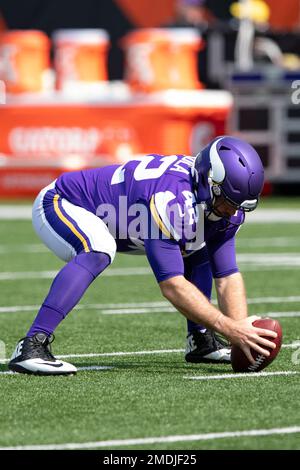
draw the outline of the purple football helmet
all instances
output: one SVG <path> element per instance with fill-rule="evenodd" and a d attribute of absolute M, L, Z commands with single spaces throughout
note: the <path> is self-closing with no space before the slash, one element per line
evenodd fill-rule
<path fill-rule="evenodd" d="M 223 195 L 225 199 L 238 209 L 241 209 L 247 212 L 255 209 L 258 203 L 258 198 L 262 190 L 264 182 L 264 171 L 262 163 L 258 154 L 252 146 L 239 138 L 227 136 L 222 136 L 216 138 L 209 144 L 196 156 L 195 165 L 195 175 L 197 186 L 197 199 L 198 203 L 205 203 L 208 210 L 212 208 L 214 196 Z"/>

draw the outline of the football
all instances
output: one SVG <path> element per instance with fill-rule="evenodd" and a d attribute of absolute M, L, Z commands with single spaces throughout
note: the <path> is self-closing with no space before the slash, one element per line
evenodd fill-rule
<path fill-rule="evenodd" d="M 276 348 L 274 349 L 269 348 L 270 354 L 269 358 L 251 349 L 251 353 L 256 362 L 255 364 L 251 364 L 248 359 L 240 348 L 234 345 L 232 346 L 231 355 L 231 361 L 232 367 L 235 372 L 256 372 L 260 371 L 269 365 L 277 356 L 280 350 L 282 342 L 282 329 L 280 323 L 276 320 L 269 318 L 265 318 L 253 321 L 253 326 L 259 328 L 268 329 L 277 332 L 277 338 L 264 337 L 267 339 L 269 339 L 276 344 Z"/>

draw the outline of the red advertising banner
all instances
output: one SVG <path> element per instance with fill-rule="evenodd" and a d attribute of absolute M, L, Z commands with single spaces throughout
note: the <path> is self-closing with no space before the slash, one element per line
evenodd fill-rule
<path fill-rule="evenodd" d="M 231 95 L 225 92 L 198 91 L 180 92 L 176 91 L 153 94 L 149 97 L 127 99 L 120 102 L 75 103 L 58 100 L 50 102 L 11 103 L 1 107 L 0 140 L 0 195 L 25 195 L 34 194 L 42 187 L 63 171 L 123 162 L 128 160 L 137 154 L 158 153 L 165 154 L 196 154 L 211 138 L 226 133 L 226 121 L 231 108 Z"/>

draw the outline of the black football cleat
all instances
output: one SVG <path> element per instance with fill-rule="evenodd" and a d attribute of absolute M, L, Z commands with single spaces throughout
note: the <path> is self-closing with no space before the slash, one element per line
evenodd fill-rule
<path fill-rule="evenodd" d="M 50 343 L 54 341 L 54 336 L 48 337 L 45 333 L 39 332 L 34 335 L 35 336 L 22 338 L 18 343 L 10 361 L 7 367 L 12 371 L 26 374 L 43 375 L 63 375 L 76 374 L 77 370 L 73 365 L 55 358 L 52 354 L 50 348 Z"/>
<path fill-rule="evenodd" d="M 197 363 L 231 363 L 231 349 L 229 344 L 224 340 L 219 337 L 212 331 L 208 329 L 203 333 L 197 330 L 194 330 L 188 333 L 185 355 L 186 362 Z"/>

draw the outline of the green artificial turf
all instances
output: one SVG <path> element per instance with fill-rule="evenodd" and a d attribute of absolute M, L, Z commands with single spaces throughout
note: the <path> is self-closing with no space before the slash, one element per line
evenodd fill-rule
<path fill-rule="evenodd" d="M 0 374 L 0 447 L 94 442 L 118 439 L 130 439 L 256 430 L 300 426 L 299 375 L 233 378 L 201 381 L 189 379 L 185 377 L 233 373 L 230 365 L 186 364 L 184 360 L 186 321 L 178 312 L 149 311 L 145 313 L 112 314 L 113 307 L 104 304 L 116 304 L 119 310 L 131 303 L 164 302 L 153 275 L 137 271 L 136 275 L 99 276 L 80 302 L 81 310 L 73 310 L 57 330 L 53 350 L 56 355 L 76 355 L 66 359 L 78 367 L 109 366 L 107 370 L 79 370 L 75 377 L 42 377 Z M 18 340 L 25 335 L 51 283 L 51 276 L 31 278 L 33 272 L 57 271 L 63 264 L 42 246 L 31 228 L 30 221 L 0 221 L 0 338 L 6 349 L 6 357 L 10 356 Z M 237 250 L 239 254 L 252 254 L 254 260 L 267 253 L 279 257 L 285 254 L 300 258 L 300 229 L 298 224 L 275 224 L 246 224 L 238 235 Z M 218 438 L 213 439 L 128 445 L 117 445 L 114 449 L 300 449 L 300 433 L 278 435 Z M 300 296 L 300 266 L 281 266 L 279 261 L 277 265 L 253 265 L 250 271 L 247 263 L 241 263 L 249 298 Z M 293 362 L 293 354 L 298 349 L 288 346 L 300 338 L 300 297 L 298 300 L 262 301 L 249 304 L 249 313 L 266 315 L 270 312 L 296 312 L 295 316 L 279 318 L 283 328 L 285 345 L 278 357 L 266 370 L 267 372 L 284 371 L 300 372 L 300 365 Z M 145 257 L 119 255 L 110 270 L 121 268 L 147 268 Z M 19 279 L 2 279 L 1 273 L 23 273 Z M 33 307 L 27 311 L 6 312 L 5 307 Z M 104 355 L 117 352 L 132 352 L 127 355 Z M 0 367 L 1 371 L 6 371 L 8 366 L 4 362 Z M 93 357 L 82 357 L 83 354 L 100 354 Z"/>

